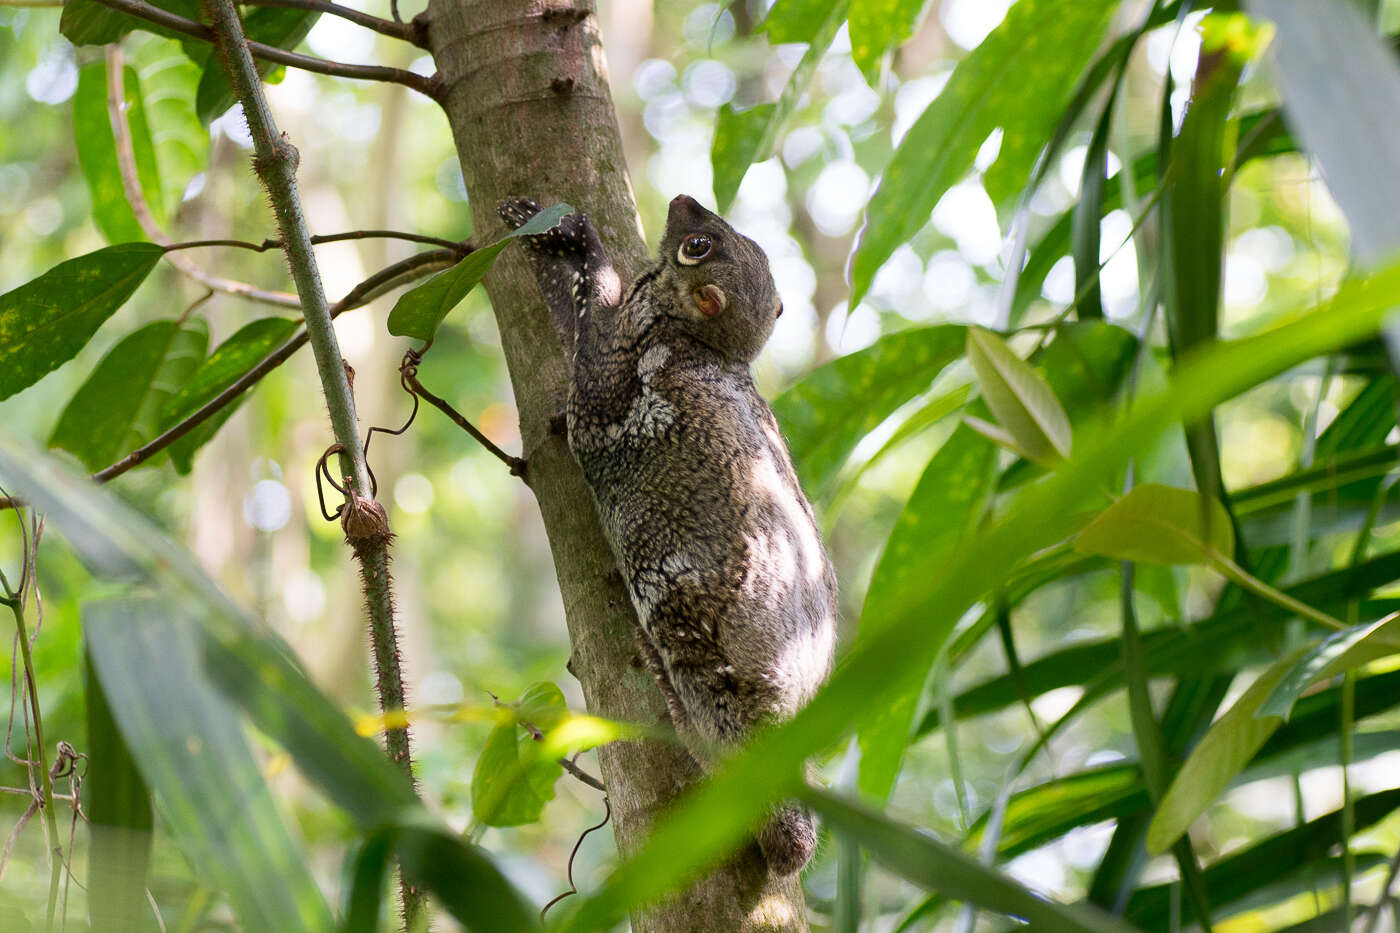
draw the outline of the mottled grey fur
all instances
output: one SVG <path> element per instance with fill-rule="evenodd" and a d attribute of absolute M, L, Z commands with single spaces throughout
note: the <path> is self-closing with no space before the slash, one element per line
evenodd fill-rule
<path fill-rule="evenodd" d="M 640 651 L 659 684 L 678 732 L 701 739 L 691 744 L 701 764 L 745 739 L 754 728 L 789 718 L 810 699 L 829 672 L 835 638 L 836 579 L 772 412 L 754 386 L 749 367 L 769 337 L 781 307 L 765 255 L 757 245 L 684 194 L 672 202 L 658 260 L 641 273 L 618 304 L 615 274 L 587 217 L 570 214 L 558 227 L 529 243 L 534 269 L 573 367 L 567 413 L 569 443 L 596 497 L 599 514 L 641 621 Z M 801 869 L 816 846 L 815 830 L 808 813 L 791 803 L 779 805 L 757 835 L 772 871 L 783 876 Z M 503 218 L 516 227 L 539 210 L 531 201 L 512 199 L 500 205 Z"/>

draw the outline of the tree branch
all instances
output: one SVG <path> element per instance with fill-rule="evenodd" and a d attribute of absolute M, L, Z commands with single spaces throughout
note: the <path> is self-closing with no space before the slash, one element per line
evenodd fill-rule
<path fill-rule="evenodd" d="M 427 44 L 421 28 L 412 22 L 406 23 L 387 20 L 326 0 L 239 0 L 241 5 L 275 7 L 312 10 L 340 17 L 381 34 L 408 42 L 420 48 L 426 48 Z"/>
<path fill-rule="evenodd" d="M 300 199 L 295 174 L 299 156 L 292 144 L 277 130 L 233 0 L 203 0 L 219 54 L 237 99 L 241 102 L 255 150 L 254 167 L 269 196 L 303 310 L 308 341 L 312 348 L 346 482 L 347 493 L 341 525 L 358 561 L 369 620 L 380 706 L 387 711 L 406 707 L 394 618 L 388 547 L 391 537 L 386 512 L 373 498 L 372 483 L 361 445 L 353 397 L 328 307 Z M 410 786 L 414 784 L 408 728 L 386 729 L 386 742 L 390 759 L 399 766 Z M 401 898 L 406 926 L 412 930 L 424 907 L 423 894 L 402 878 Z"/>
<path fill-rule="evenodd" d="M 243 43 L 253 57 L 330 76 L 399 83 L 435 100 L 439 97 L 439 86 L 435 77 L 427 77 L 405 70 L 381 66 L 342 63 L 300 54 L 244 38 Z M 104 6 L 150 22 L 198 40 L 211 43 L 215 42 L 214 33 L 208 26 L 167 11 L 142 0 L 95 0 Z"/>

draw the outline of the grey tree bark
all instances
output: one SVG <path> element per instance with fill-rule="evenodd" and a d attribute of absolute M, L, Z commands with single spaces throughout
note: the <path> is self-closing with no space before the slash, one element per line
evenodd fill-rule
<path fill-rule="evenodd" d="M 474 234 L 487 240 L 505 232 L 493 207 L 505 195 L 527 195 L 546 205 L 564 200 L 589 213 L 625 281 L 647 257 L 627 171 L 595 11 L 589 0 L 432 0 L 426 12 L 428 41 L 442 80 L 441 99 L 453 132 L 473 212 Z M 590 713 L 640 723 L 666 720 L 664 702 L 634 649 L 635 615 L 596 517 L 590 492 L 561 435 L 550 432 L 551 419 L 562 412 L 567 388 L 566 363 L 536 286 L 518 250 L 506 250 L 485 282 L 495 312 L 519 412 L 528 483 L 539 501 L 562 591 L 572 648 L 570 668 L 581 683 Z M 633 929 L 641 933 L 791 933 L 808 929 L 798 880 L 772 881 L 754 844 L 685 891 L 633 914 Z M 608 787 L 619 848 L 624 855 L 635 851 L 651 823 L 696 775 L 688 757 L 678 748 L 655 742 L 614 743 L 600 750 L 603 778 Z"/>

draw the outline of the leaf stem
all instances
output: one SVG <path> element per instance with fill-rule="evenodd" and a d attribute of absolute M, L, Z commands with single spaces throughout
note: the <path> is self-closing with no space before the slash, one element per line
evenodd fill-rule
<path fill-rule="evenodd" d="M 1206 548 L 1206 553 L 1210 566 L 1234 583 L 1262 598 L 1291 611 L 1302 617 L 1337 630 L 1347 629 L 1346 624 L 1332 616 L 1306 604 L 1273 587 L 1246 571 L 1233 561 L 1213 549 Z"/>

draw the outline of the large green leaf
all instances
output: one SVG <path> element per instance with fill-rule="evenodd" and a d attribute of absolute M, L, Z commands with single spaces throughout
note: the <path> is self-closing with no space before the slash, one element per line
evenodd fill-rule
<path fill-rule="evenodd" d="M 976 373 L 983 398 L 1009 436 L 1014 449 L 1028 458 L 1040 462 L 1047 462 L 1069 456 L 1072 439 L 1068 416 L 1047 383 L 1029 364 L 1017 357 L 999 337 L 989 331 L 975 327 L 968 330 L 966 343 L 967 357 Z"/>
<path fill-rule="evenodd" d="M 899 692 L 913 669 L 927 669 L 956 623 L 973 604 L 998 586 L 1008 568 L 1063 537 L 1069 515 L 1171 425 L 1201 417 L 1210 408 L 1319 354 L 1328 353 L 1375 333 L 1400 294 L 1399 264 L 1368 279 L 1345 284 L 1331 300 L 1253 337 L 1216 344 L 1195 355 L 1160 392 L 1144 395 L 1127 415 L 1083 427 L 1072 459 L 1043 481 L 1025 487 L 1009 502 L 1002 516 L 951 556 L 943 568 L 891 608 L 894 616 L 884 633 L 849 653 L 823 689 L 791 720 L 766 732 L 760 741 L 736 754 L 657 825 L 648 839 L 576 913 L 568 929 L 595 929 L 610 925 L 632 905 L 656 898 L 736 845 L 771 800 L 789 795 L 799 781 L 801 762 L 838 737 L 869 720 Z"/>
<path fill-rule="evenodd" d="M 0 401 L 19 392 L 75 356 L 100 327 L 132 295 L 163 255 L 162 247 L 148 243 L 132 243 L 105 248 L 61 263 L 37 278 L 0 296 Z"/>
<path fill-rule="evenodd" d="M 165 402 L 159 419 L 161 430 L 166 430 L 197 410 L 245 374 L 264 358 L 291 338 L 298 328 L 297 321 L 276 317 L 256 319 L 245 325 L 219 345 L 187 378 L 176 393 Z M 178 472 L 185 474 L 191 470 L 194 453 L 212 438 L 225 421 L 236 411 L 242 398 L 235 400 L 170 446 L 170 457 Z"/>
<path fill-rule="evenodd" d="M 127 200 L 121 176 L 107 104 L 108 86 L 106 65 L 99 60 L 80 69 L 78 84 L 73 103 L 74 136 L 78 157 L 92 200 L 93 220 L 109 243 L 125 243 L 143 240 L 146 236 Z M 161 212 L 162 193 L 156 157 L 136 70 L 128 65 L 123 71 L 123 92 L 134 160 L 142 193 L 154 212 Z"/>
<path fill-rule="evenodd" d="M 207 326 L 198 319 L 181 325 L 175 321 L 156 321 L 124 337 L 101 361 L 65 407 L 49 440 L 49 446 L 65 449 L 77 456 L 90 470 L 97 471 L 153 438 L 162 426 L 161 415 L 167 402 L 203 362 L 207 341 Z"/>
<path fill-rule="evenodd" d="M 561 218 L 573 210 L 569 204 L 561 203 L 542 210 L 528 222 L 490 245 L 475 250 L 454 266 L 406 292 L 399 297 L 389 315 L 387 325 L 389 334 L 427 341 L 431 340 L 444 319 L 484 277 L 501 251 L 516 237 L 543 233 L 557 224 Z"/>
<path fill-rule="evenodd" d="M 855 838 L 892 872 L 925 889 L 942 891 L 949 896 L 974 905 L 1025 920 L 1032 928 L 1079 933 L 1129 933 L 1132 928 L 1110 915 L 1087 905 L 1062 905 L 1023 886 L 996 868 L 987 866 L 953 846 L 943 844 L 927 834 L 823 790 L 808 789 L 803 798 L 837 831 Z"/>
<path fill-rule="evenodd" d="M 892 616 L 889 606 L 899 603 L 903 590 L 919 577 L 936 571 L 959 542 L 974 534 L 993 493 L 998 451 L 989 441 L 965 425 L 960 425 L 930 460 L 890 534 L 873 575 L 860 620 L 857 642 L 876 636 Z M 860 732 L 859 790 L 878 800 L 888 796 L 910 735 L 919 698 L 921 671 L 904 692 Z"/>
<path fill-rule="evenodd" d="M 94 603 L 85 612 L 84 629 L 93 664 L 115 720 L 175 837 L 202 874 L 226 893 L 245 929 L 264 931 L 325 931 L 332 918 L 309 870 L 300 847 L 285 827 L 230 705 L 202 678 L 197 638 L 190 623 L 178 619 L 181 610 L 155 598 L 143 597 Z"/>
<path fill-rule="evenodd" d="M 1022 187 L 1034 161 L 1050 135 L 1062 106 L 1073 92 L 1076 79 L 1100 41 L 1118 4 L 1106 0 L 1083 0 L 1069 5 L 1051 0 L 1019 0 L 996 29 L 956 67 L 947 85 L 904 137 L 869 204 L 867 222 L 852 264 L 852 306 L 864 296 L 877 272 L 898 246 L 909 241 L 925 224 L 943 194 L 967 173 L 985 139 L 999 126 L 1003 131 L 999 154 L 985 181 L 995 203 Z"/>
<path fill-rule="evenodd" d="M 961 325 L 937 325 L 886 335 L 867 348 L 825 364 L 782 393 L 772 404 L 804 486 L 813 497 L 821 497 L 859 441 L 903 404 L 927 390 L 937 375 L 961 355 L 967 329 Z"/>
<path fill-rule="evenodd" d="M 84 695 L 86 703 L 88 769 L 84 784 L 84 811 L 88 819 L 90 836 L 87 887 L 88 913 L 93 928 L 121 933 L 144 933 L 155 928 L 146 900 L 147 873 L 151 855 L 153 816 L 149 790 L 114 720 L 106 697 L 92 667 L 92 651 L 89 647 L 84 656 Z"/>
<path fill-rule="evenodd" d="M 1141 484 L 1097 516 L 1079 534 L 1073 543 L 1076 550 L 1120 560 L 1170 565 L 1206 563 L 1218 555 L 1231 559 L 1234 552 L 1234 536 L 1229 517 L 1219 502 L 1192 491 L 1155 484 Z"/>
<path fill-rule="evenodd" d="M 850 0 L 827 0 L 819 6 L 806 0 L 796 3 L 779 0 L 766 21 L 774 41 L 804 41 L 810 45 L 775 103 L 760 104 L 742 112 L 735 111 L 731 104 L 724 104 L 718 111 L 711 152 L 714 191 L 718 207 L 722 212 L 730 205 L 749 166 L 770 157 L 775 150 L 779 131 L 794 111 L 844 18 Z M 790 27 L 781 25 L 791 14 L 784 13 L 784 7 L 800 8 L 803 21 Z M 808 16 L 817 24 L 810 35 L 806 35 Z M 779 40 L 776 35 L 804 35 L 800 40 L 790 38 Z"/>
<path fill-rule="evenodd" d="M 493 728 L 475 766 L 471 787 L 473 814 L 478 821 L 489 826 L 513 826 L 533 822 L 538 819 L 544 807 L 555 795 L 554 785 L 564 770 L 557 760 L 539 755 L 537 740 L 514 716 Z M 538 730 L 548 731 L 567 713 L 564 697 L 556 685 L 546 682 L 532 685 L 516 706 L 517 716 Z"/>

